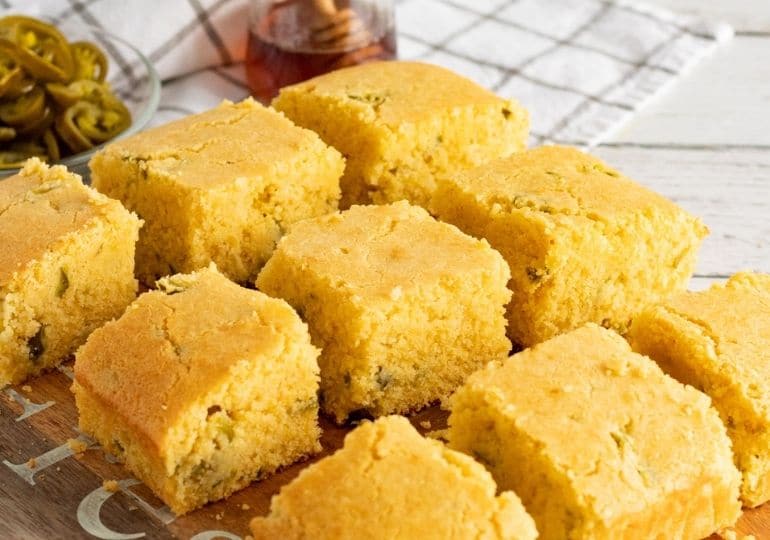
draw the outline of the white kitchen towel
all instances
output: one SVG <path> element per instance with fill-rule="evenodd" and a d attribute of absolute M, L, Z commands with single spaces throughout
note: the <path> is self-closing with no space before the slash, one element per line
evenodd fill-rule
<path fill-rule="evenodd" d="M 397 0 L 396 5 L 399 57 L 436 63 L 455 70 L 502 95 L 517 98 L 532 112 L 532 143 L 553 142 L 589 146 L 597 145 L 625 122 L 647 100 L 680 77 L 686 69 L 732 35 L 732 28 L 630 1 L 586 0 Z M 212 107 L 223 98 L 236 100 L 248 95 L 242 63 L 248 27 L 248 0 L 0 0 L 0 6 L 10 11 L 42 15 L 58 23 L 78 22 L 103 27 L 135 44 L 154 63 L 164 82 L 161 101 L 154 124 Z M 117 61 L 114 70 L 124 71 L 132 66 Z"/>

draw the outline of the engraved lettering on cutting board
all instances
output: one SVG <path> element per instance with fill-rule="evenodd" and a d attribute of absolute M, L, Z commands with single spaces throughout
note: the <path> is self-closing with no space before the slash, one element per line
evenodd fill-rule
<path fill-rule="evenodd" d="M 189 539 L 192 540 L 213 540 L 217 539 L 234 540 L 241 540 L 241 537 L 233 534 L 226 531 L 218 530 L 209 530 L 198 533 Z"/>
<path fill-rule="evenodd" d="M 74 451 L 67 442 L 44 453 L 39 456 L 33 458 L 35 465 L 33 469 L 28 465 L 29 461 L 19 464 L 14 464 L 7 460 L 2 460 L 4 464 L 24 480 L 31 485 L 35 486 L 34 475 L 37 473 L 73 455 Z M 76 438 L 90 447 L 94 444 L 93 440 L 83 435 L 80 435 Z"/>
<path fill-rule="evenodd" d="M 100 486 L 84 497 L 77 509 L 77 518 L 79 523 L 84 530 L 95 537 L 105 540 L 128 540 L 146 537 L 146 533 L 143 532 L 128 534 L 117 532 L 110 529 L 101 522 L 100 513 L 102 506 L 114 493 Z M 125 493 L 130 493 L 128 488 L 141 482 L 135 479 L 126 479 L 118 482 L 120 490 Z"/>
<path fill-rule="evenodd" d="M 77 519 L 82 528 L 89 533 L 104 540 L 125 540 L 145 537 L 145 532 L 126 534 L 117 532 L 110 529 L 101 522 L 100 511 L 103 504 L 113 493 L 100 486 L 87 495 L 81 502 L 77 511 Z M 170 524 L 175 518 L 166 505 L 156 509 L 128 488 L 142 483 L 136 479 L 130 478 L 118 481 L 119 490 L 125 495 L 129 497 L 146 512 L 150 514 L 165 525 Z"/>
<path fill-rule="evenodd" d="M 55 401 L 50 401 L 40 404 L 32 402 L 13 389 L 6 389 L 5 393 L 16 402 L 23 407 L 23 411 L 21 415 L 15 419 L 17 422 L 30 417 L 50 407 L 55 404 Z"/>

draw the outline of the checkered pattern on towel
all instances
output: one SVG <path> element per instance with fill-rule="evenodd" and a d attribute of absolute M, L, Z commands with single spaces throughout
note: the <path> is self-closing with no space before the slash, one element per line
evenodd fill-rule
<path fill-rule="evenodd" d="M 681 75 L 687 68 L 733 34 L 726 24 L 713 24 L 630 1 L 586 0 L 397 0 L 396 7 L 400 59 L 417 59 L 446 66 L 505 96 L 516 97 L 532 112 L 532 144 L 554 142 L 591 146 L 601 142 L 624 123 L 642 104 Z M 148 56 L 164 79 L 163 96 L 154 124 L 214 106 L 223 98 L 237 100 L 247 95 L 242 64 L 248 21 L 246 0 L 0 0 L 0 6 L 65 22 L 74 19 L 88 25 L 101 26 L 137 45 Z M 130 76 L 130 65 L 115 58 L 119 76 Z"/>

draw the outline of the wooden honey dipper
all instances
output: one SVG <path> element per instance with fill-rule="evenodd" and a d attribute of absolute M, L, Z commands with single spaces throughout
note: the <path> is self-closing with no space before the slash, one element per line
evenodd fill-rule
<path fill-rule="evenodd" d="M 312 0 L 315 9 L 316 19 L 311 28 L 311 43 L 318 48 L 340 50 L 352 50 L 364 47 L 372 41 L 372 36 L 366 26 L 351 8 L 338 9 L 334 0 Z"/>

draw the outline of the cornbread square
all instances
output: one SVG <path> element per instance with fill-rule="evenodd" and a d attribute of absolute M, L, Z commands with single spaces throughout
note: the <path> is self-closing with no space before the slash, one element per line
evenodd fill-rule
<path fill-rule="evenodd" d="M 490 469 L 500 489 L 514 489 L 536 522 L 541 539 L 698 539 L 735 522 L 740 514 L 739 494 L 740 476 L 732 461 L 730 441 L 716 411 L 707 396 L 666 376 L 652 360 L 632 352 L 628 344 L 616 333 L 591 324 L 521 352 L 503 362 L 493 363 L 470 377 L 452 398 L 449 425 L 450 447 L 473 455 Z"/>
<path fill-rule="evenodd" d="M 433 212 L 440 219 L 455 225 L 468 234 L 485 238 L 505 257 L 510 266 L 513 301 L 508 305 L 509 337 L 521 346 L 530 346 L 592 321 L 625 333 L 633 315 L 648 305 L 684 288 L 694 269 L 697 251 L 708 230 L 701 222 L 670 201 L 633 182 L 597 159 L 573 148 L 550 146 L 530 150 L 457 175 L 440 183 L 432 205 Z"/>
<path fill-rule="evenodd" d="M 81 430 L 95 438 L 108 451 L 115 455 L 179 515 L 211 501 L 221 499 L 253 481 L 320 449 L 317 420 L 318 350 L 311 345 L 307 327 L 286 302 L 237 286 L 212 268 L 189 275 L 177 275 L 158 281 L 159 290 L 142 294 L 121 317 L 93 333 L 76 355 L 74 389 Z"/>
<path fill-rule="evenodd" d="M 496 486 L 488 472 L 469 457 L 448 449 L 441 442 L 421 437 L 405 417 L 389 416 L 361 425 L 347 435 L 342 449 L 305 469 L 271 501 L 271 514 L 253 519 L 250 525 L 255 539 L 374 540 L 389 538 L 451 540 L 480 539 L 535 540 L 537 534 L 533 520 L 524 510 L 518 497 L 509 490 L 495 496 Z M 320 501 L 336 501 L 333 505 L 319 504 Z"/>
<path fill-rule="evenodd" d="M 210 111 L 184 118 L 113 143 L 95 155 L 90 163 L 93 185 L 102 192 L 121 201 L 145 220 L 137 250 L 137 276 L 149 286 L 159 277 L 179 272 L 190 272 L 206 266 L 213 261 L 225 275 L 238 282 L 252 281 L 271 253 L 284 230 L 295 221 L 336 210 L 344 161 L 337 151 L 325 145 L 315 133 L 295 126 L 281 114 L 260 105 L 250 98 L 239 103 L 225 102 Z"/>
<path fill-rule="evenodd" d="M 633 321 L 628 337 L 633 349 L 651 357 L 670 375 L 701 390 L 710 396 L 723 421 L 732 440 L 736 465 L 743 475 L 742 498 L 747 506 L 756 506 L 770 499 L 770 274 L 739 273 L 724 284 L 718 284 L 706 291 L 682 293 L 646 310 Z"/>
<path fill-rule="evenodd" d="M 485 242 L 466 236 L 453 226 L 435 221 L 425 210 L 402 201 L 389 206 L 354 206 L 347 211 L 300 222 L 284 237 L 257 279 L 257 288 L 288 301 L 307 320 L 314 344 L 322 349 L 320 360 L 321 374 L 322 408 L 342 423 L 352 412 L 380 415 L 417 409 L 452 392 L 468 375 L 492 359 L 505 357 L 511 346 L 505 335 L 504 307 L 511 294 L 505 286 L 510 274 L 504 259 Z"/>
<path fill-rule="evenodd" d="M 296 123 L 319 133 L 322 139 L 342 152 L 349 162 L 341 181 L 342 192 L 341 209 L 353 204 L 386 203 L 406 199 L 412 203 L 426 207 L 438 180 L 463 169 L 522 150 L 525 146 L 529 128 L 529 115 L 516 101 L 503 99 L 465 78 L 438 66 L 414 62 L 393 61 L 364 64 L 335 71 L 283 89 L 271 105 L 283 112 Z"/>
<path fill-rule="evenodd" d="M 110 199 L 83 184 L 79 176 L 70 173 L 62 166 L 49 167 L 35 158 L 27 161 L 19 174 L 0 181 L 0 387 L 17 383 L 56 365 L 83 343 L 90 332 L 108 320 L 119 315 L 136 296 L 137 284 L 133 276 L 135 247 L 141 222 L 118 202 Z"/>

